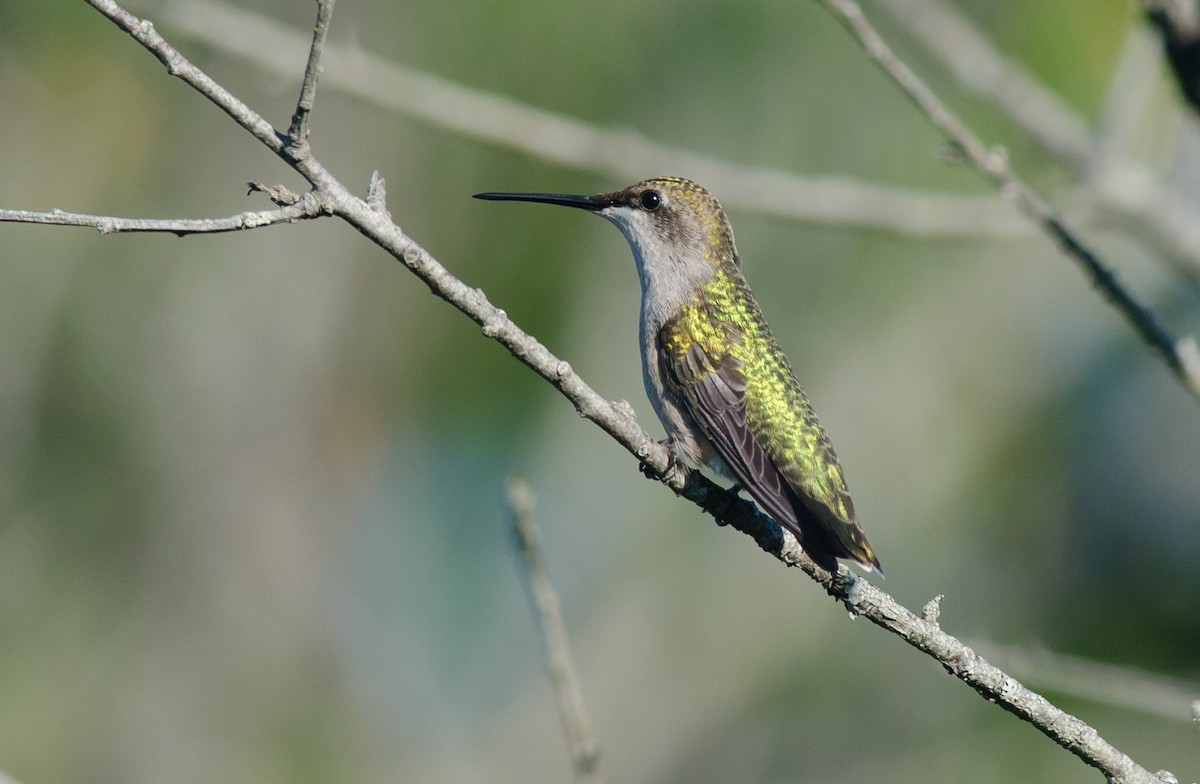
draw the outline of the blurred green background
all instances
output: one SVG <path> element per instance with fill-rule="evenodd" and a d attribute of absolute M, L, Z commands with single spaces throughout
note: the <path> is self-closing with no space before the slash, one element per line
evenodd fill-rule
<path fill-rule="evenodd" d="M 815 586 L 639 475 L 636 462 L 393 260 L 335 220 L 229 236 L 101 236 L 90 230 L 0 224 L 0 769 L 22 782 L 555 782 L 571 775 L 537 636 L 514 565 L 503 502 L 504 477 L 519 471 L 537 490 L 543 542 L 577 652 L 584 693 L 612 782 L 1097 781 L 1098 775 L 889 635 L 848 616 Z M 1200 410 L 1066 258 L 1044 236 L 920 238 L 865 228 L 790 222 L 728 203 L 747 274 L 839 450 L 862 518 L 889 575 L 884 587 L 912 608 L 944 593 L 943 627 L 968 640 L 1047 648 L 1194 683 L 1200 676 Z M 945 162 L 942 141 L 815 2 L 420 3 L 340 0 L 330 39 L 463 84 L 734 163 L 981 197 L 993 193 L 971 170 Z M 563 167 L 444 129 L 331 88 L 320 93 L 311 137 L 317 158 L 360 194 L 375 168 L 387 178 L 393 218 L 455 273 L 487 295 L 611 399 L 629 399 L 651 432 L 661 433 L 643 396 L 636 349 L 637 281 L 624 240 L 604 222 L 540 206 L 483 204 L 468 197 L 479 190 L 605 191 L 630 179 Z M 84 2 L 0 3 L 0 207 L 151 217 L 216 217 L 268 206 L 244 190 L 249 178 L 304 189 L 300 179 Z M 960 9 L 1092 122 L 1098 122 L 1126 36 L 1141 28 L 1133 4 L 1116 0 L 970 2 Z M 1173 720 L 1077 697 L 1036 673 L 1013 670 L 1144 765 L 1200 776 L 1200 742 L 1182 701 Z M 987 101 L 972 95 L 867 3 L 901 53 L 1050 200 L 1070 206 L 1078 174 L 1052 160 Z M 1200 331 L 1198 296 L 1140 239 L 1096 220 L 1085 233 L 1181 335 Z M 304 62 L 300 51 L 284 80 L 162 20 L 157 28 L 196 63 L 282 129 L 288 125 Z M 1171 83 L 1161 73 L 1128 153 L 1175 182 L 1196 156 L 1194 117 L 1180 117 Z M 312 3 L 238 0 L 236 4 L 301 34 L 312 26 Z M 143 1 L 131 9 L 157 21 L 172 9 Z"/>

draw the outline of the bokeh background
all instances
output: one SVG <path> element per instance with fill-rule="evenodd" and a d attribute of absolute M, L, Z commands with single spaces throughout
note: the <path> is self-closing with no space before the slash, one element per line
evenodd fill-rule
<path fill-rule="evenodd" d="M 335 220 L 229 236 L 100 236 L 95 231 L 0 224 L 0 769 L 21 782 L 555 782 L 571 772 L 507 530 L 503 480 L 519 472 L 536 488 L 542 539 L 579 660 L 583 689 L 610 781 L 1096 781 L 1098 775 L 889 635 L 847 615 L 815 586 L 639 475 L 636 462 L 393 260 Z M 1032 230 L 929 237 L 850 223 L 795 221 L 728 202 L 748 276 L 840 451 L 863 520 L 889 575 L 884 587 L 913 608 L 944 593 L 942 624 L 1084 719 L 1143 765 L 1200 776 L 1200 741 L 1185 699 L 1200 672 L 1200 409 L 1052 243 Z M 857 180 L 1007 207 L 973 171 L 947 160 L 945 145 L 817 3 L 617 0 L 597 3 L 340 1 L 332 43 L 569 117 L 746 167 Z M 478 190 L 598 191 L 628 184 L 630 176 L 551 163 L 328 86 L 319 96 L 311 137 L 317 158 L 360 193 L 376 168 L 388 179 L 390 212 L 404 229 L 613 399 L 628 399 L 654 434 L 660 432 L 642 392 L 636 345 L 637 283 L 627 246 L 613 227 L 575 212 L 470 200 Z M 0 3 L 0 207 L 151 217 L 216 217 L 269 206 L 244 190 L 247 179 L 304 187 L 294 174 L 82 1 Z M 1134 116 L 1121 113 L 1120 62 L 1154 42 L 1131 1 L 967 1 L 955 5 L 1001 49 L 1023 63 L 1106 138 L 1113 116 L 1130 126 L 1114 152 L 1196 205 L 1197 128 L 1155 59 L 1132 89 L 1144 98 Z M 901 52 L 1035 187 L 1062 208 L 1179 335 L 1200 332 L 1195 259 L 1168 254 L 1145 227 L 1097 217 L 1080 173 L 1042 149 L 991 102 L 970 92 L 870 1 L 863 6 Z M 269 51 L 290 75 L 284 78 L 170 19 L 211 5 L 135 3 L 186 55 L 281 128 L 288 125 L 305 50 Z M 1088 697 L 1012 651 L 1052 650 L 1184 683 L 1156 715 Z M 312 25 L 312 3 L 236 0 L 235 6 L 303 37 Z"/>

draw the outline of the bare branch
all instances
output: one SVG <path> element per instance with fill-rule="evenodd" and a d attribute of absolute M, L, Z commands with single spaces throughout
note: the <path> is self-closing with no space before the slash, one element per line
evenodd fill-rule
<path fill-rule="evenodd" d="M 318 14 L 313 32 L 313 36 L 301 91 L 288 134 L 289 146 L 300 148 L 307 148 L 309 131 L 308 120 L 314 105 L 318 81 L 323 71 L 322 60 L 324 56 L 325 42 L 336 0 L 318 0 Z"/>
<path fill-rule="evenodd" d="M 240 231 L 316 218 L 326 214 L 319 196 L 315 193 L 308 193 L 293 205 L 274 210 L 241 213 L 227 218 L 207 219 L 142 219 L 80 214 L 56 210 L 48 212 L 37 212 L 22 210 L 0 210 L 0 222 L 7 222 L 67 226 L 93 227 L 103 234 L 132 233 L 170 233 L 179 236 Z"/>
<path fill-rule="evenodd" d="M 890 48 L 852 0 L 819 0 L 851 32 L 870 57 L 947 137 L 977 169 L 1037 222 L 1040 227 L 1072 258 L 1080 265 L 1091 280 L 1126 319 L 1143 340 L 1159 354 L 1187 390 L 1200 402 L 1200 363 L 1194 362 L 1194 340 L 1181 341 L 1168 331 L 1151 308 L 1142 302 L 1120 282 L 1117 276 L 1011 168 L 1002 149 L 990 150 L 979 138 Z"/>
<path fill-rule="evenodd" d="M 533 514 L 535 497 L 531 487 L 520 477 L 511 477 L 507 485 L 507 497 L 512 518 L 511 522 L 518 547 L 518 562 L 524 575 L 530 605 L 545 642 L 549 675 L 557 697 L 560 716 L 567 738 L 576 780 L 584 784 L 602 784 L 603 780 L 598 768 L 599 750 L 597 741 L 592 734 L 584 706 L 582 692 L 561 613 L 561 603 L 550 581 L 539 542 L 539 533 Z"/>

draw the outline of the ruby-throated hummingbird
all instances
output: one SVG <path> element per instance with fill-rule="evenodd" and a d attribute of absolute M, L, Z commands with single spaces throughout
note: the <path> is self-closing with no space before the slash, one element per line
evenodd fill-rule
<path fill-rule="evenodd" d="M 730 222 L 714 196 L 698 184 L 682 178 L 666 177 L 647 180 L 622 190 L 590 196 L 538 193 L 480 193 L 478 199 L 540 202 L 582 208 L 611 221 L 622 231 L 634 254 L 642 288 L 640 337 L 644 382 L 649 399 L 666 430 L 675 454 L 691 465 L 704 464 L 739 483 L 763 509 L 794 534 L 807 553 L 827 570 L 836 570 L 836 558 L 851 558 L 871 570 L 880 565 L 856 518 L 843 473 L 833 449 L 787 359 L 770 330 L 741 271 Z"/>

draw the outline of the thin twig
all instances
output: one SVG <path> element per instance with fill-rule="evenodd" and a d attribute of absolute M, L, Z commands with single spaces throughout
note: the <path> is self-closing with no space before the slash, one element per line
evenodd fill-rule
<path fill-rule="evenodd" d="M 1178 339 L 1168 331 L 1151 308 L 1142 302 L 1122 284 L 1116 275 L 1011 168 L 1002 150 L 989 150 L 975 133 L 894 53 L 852 0 L 819 0 L 822 4 L 851 32 L 870 57 L 948 138 L 974 166 L 1038 223 L 1083 270 L 1146 343 L 1159 354 L 1186 389 L 1200 402 L 1200 370 L 1195 341 Z"/>
<path fill-rule="evenodd" d="M 310 155 L 289 161 L 324 197 L 327 210 L 343 219 L 410 269 L 435 293 L 480 325 L 485 336 L 497 341 L 563 393 L 583 416 L 597 424 L 644 464 L 661 476 L 664 483 L 720 520 L 746 533 L 785 564 L 798 566 L 851 611 L 892 632 L 916 648 L 934 657 L 944 668 L 992 702 L 1021 717 L 1118 784 L 1158 784 L 1162 781 L 1101 738 L 1094 728 L 1059 709 L 985 661 L 963 643 L 898 604 L 892 597 L 840 566 L 835 575 L 822 570 L 802 551 L 794 537 L 744 499 L 739 499 L 700 474 L 673 463 L 666 447 L 653 439 L 622 408 L 598 395 L 574 371 L 488 301 L 483 292 L 465 285 L 376 208 L 353 195 Z M 281 141 L 274 133 L 260 134 L 262 127 L 251 110 L 190 64 L 147 26 L 109 0 L 87 0 L 166 64 L 172 73 L 199 90 L 283 158 Z"/>
<path fill-rule="evenodd" d="M 227 218 L 207 219 L 142 219 L 80 214 L 56 210 L 45 212 L 0 209 L 0 222 L 10 222 L 95 228 L 102 234 L 131 233 L 170 233 L 178 236 L 239 231 L 315 218 L 325 214 L 317 194 L 309 193 L 293 205 L 274 210 L 241 213 Z"/>
<path fill-rule="evenodd" d="M 598 768 L 599 752 L 598 744 L 591 731 L 583 700 L 582 692 L 561 611 L 561 602 L 550 581 L 539 542 L 539 534 L 533 513 L 535 497 L 531 487 L 521 477 L 510 477 L 506 488 L 512 526 L 518 548 L 518 563 L 524 575 L 530 605 L 544 640 L 549 674 L 557 698 L 560 717 L 566 734 L 576 780 L 584 784 L 602 784 L 603 780 Z"/>
<path fill-rule="evenodd" d="M 288 133 L 289 146 L 302 148 L 307 146 L 309 133 L 309 117 L 314 106 L 318 82 L 323 70 L 322 61 L 325 50 L 325 42 L 336 0 L 318 0 L 318 15 L 313 31 L 313 35 L 301 91 Z"/>

